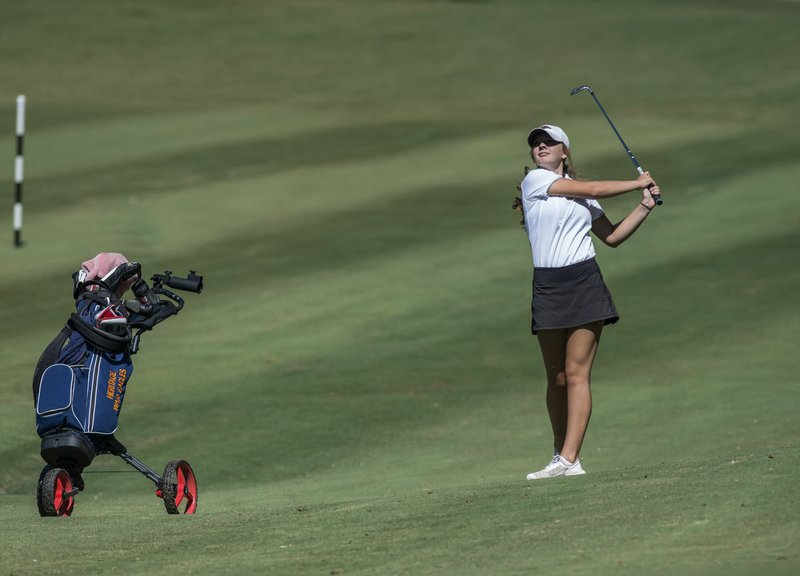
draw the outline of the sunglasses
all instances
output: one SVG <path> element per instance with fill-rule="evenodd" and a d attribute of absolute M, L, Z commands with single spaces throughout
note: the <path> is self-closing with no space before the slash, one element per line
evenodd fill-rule
<path fill-rule="evenodd" d="M 540 145 L 540 144 L 544 144 L 549 147 L 552 147 L 561 143 L 546 134 L 541 134 L 543 135 L 538 135 L 533 139 L 532 144 L 532 149 Z"/>

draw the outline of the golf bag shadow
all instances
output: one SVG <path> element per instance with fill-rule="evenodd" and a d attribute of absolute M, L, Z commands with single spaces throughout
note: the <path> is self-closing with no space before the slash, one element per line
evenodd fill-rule
<path fill-rule="evenodd" d="M 35 369 L 32 388 L 34 400 L 37 433 L 41 438 L 41 457 L 47 463 L 40 476 L 37 494 L 40 514 L 44 516 L 69 516 L 72 512 L 74 496 L 84 489 L 83 472 L 99 454 L 116 454 L 155 483 L 158 496 L 164 499 L 169 513 L 194 513 L 196 506 L 196 483 L 190 466 L 183 460 L 170 461 L 164 475 L 160 476 L 128 453 L 126 448 L 114 437 L 128 384 L 133 373 L 132 355 L 137 353 L 141 334 L 182 309 L 184 300 L 163 286 L 200 293 L 203 279 L 192 271 L 187 278 L 173 277 L 170 272 L 153 276 L 153 288 L 140 278 L 140 264 L 125 261 L 97 280 L 86 281 L 78 271 L 74 276 L 75 311 L 62 329 L 44 350 Z M 136 300 L 123 300 L 121 296 L 130 286 Z M 131 329 L 139 329 L 134 336 Z"/>

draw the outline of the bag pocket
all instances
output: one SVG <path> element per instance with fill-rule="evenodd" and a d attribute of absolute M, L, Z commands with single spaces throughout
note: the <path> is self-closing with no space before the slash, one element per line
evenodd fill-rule
<path fill-rule="evenodd" d="M 72 367 L 65 364 L 53 364 L 44 370 L 41 378 L 37 400 L 36 411 L 37 416 L 49 416 L 66 411 L 72 406 L 75 382 L 75 375 Z"/>

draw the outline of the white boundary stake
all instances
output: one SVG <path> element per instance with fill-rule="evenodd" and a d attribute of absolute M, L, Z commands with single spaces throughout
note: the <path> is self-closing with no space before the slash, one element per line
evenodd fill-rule
<path fill-rule="evenodd" d="M 23 213 L 22 202 L 22 190 L 24 175 L 24 168 L 23 145 L 25 129 L 25 111 L 26 97 L 20 94 L 17 98 L 16 129 L 16 147 L 15 170 L 15 201 L 13 217 L 14 235 L 14 246 L 19 248 L 22 244 L 21 236 L 22 228 L 22 217 Z"/>

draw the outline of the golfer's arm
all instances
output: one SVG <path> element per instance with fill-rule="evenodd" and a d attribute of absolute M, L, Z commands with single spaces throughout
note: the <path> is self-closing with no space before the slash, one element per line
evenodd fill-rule
<path fill-rule="evenodd" d="M 617 247 L 634 233 L 649 214 L 650 210 L 640 203 L 631 213 L 618 223 L 612 224 L 605 214 L 596 219 L 593 223 L 592 228 L 592 232 L 602 241 L 607 245 L 611 247 Z"/>
<path fill-rule="evenodd" d="M 579 198 L 600 199 L 616 196 L 639 189 L 637 180 L 623 181 L 581 181 L 564 178 L 560 178 L 553 183 L 548 190 L 548 194 L 552 196 L 562 196 Z"/>

